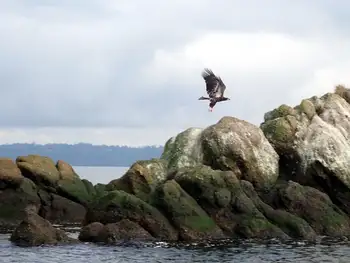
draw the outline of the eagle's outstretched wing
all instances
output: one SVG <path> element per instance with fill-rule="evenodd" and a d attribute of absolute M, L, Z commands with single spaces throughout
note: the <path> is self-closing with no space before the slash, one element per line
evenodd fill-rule
<path fill-rule="evenodd" d="M 223 82 L 220 77 L 215 76 L 215 75 L 211 70 L 206 68 L 202 73 L 202 76 L 205 81 L 206 85 L 206 91 L 210 98 L 212 98 L 217 97 L 215 98 L 222 97 L 224 94 L 224 92 L 226 88 L 225 84 Z"/>

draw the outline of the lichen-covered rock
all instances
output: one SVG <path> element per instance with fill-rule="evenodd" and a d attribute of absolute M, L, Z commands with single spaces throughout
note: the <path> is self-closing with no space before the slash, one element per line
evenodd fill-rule
<path fill-rule="evenodd" d="M 202 134 L 202 143 L 204 154 L 204 164 L 209 165 L 215 169 L 226 170 L 233 170 L 239 178 L 252 182 L 257 187 L 261 187 L 273 184 L 276 180 L 279 174 L 279 157 L 260 129 L 254 125 L 242 120 L 232 117 L 223 117 L 217 124 L 207 127 Z"/>
<path fill-rule="evenodd" d="M 350 196 L 349 192 L 350 186 L 350 105 L 345 99 L 349 91 L 347 89 L 334 93 L 328 93 L 319 98 L 315 96 L 311 98 L 303 100 L 300 105 L 295 107 L 296 115 L 287 115 L 273 119 L 267 119 L 261 124 L 261 128 L 267 138 L 275 148 L 281 158 L 281 168 L 287 180 L 291 179 L 300 183 L 316 187 L 325 191 L 334 199 L 338 200 L 341 207 L 350 213 Z"/>
<path fill-rule="evenodd" d="M 72 238 L 68 237 L 66 233 L 62 230 L 56 228 L 51 225 L 51 223 L 38 215 L 36 213 L 28 212 L 25 217 L 23 221 L 19 224 L 13 232 L 10 238 L 11 242 L 19 246 L 30 246 L 51 245 L 55 245 L 59 244 L 70 243 L 74 241 Z"/>
<path fill-rule="evenodd" d="M 106 186 L 106 190 L 122 190 L 126 192 L 134 195 L 146 202 L 150 202 L 152 197 L 151 196 L 158 184 L 164 181 L 166 176 L 167 170 L 167 162 L 163 160 L 159 159 L 153 159 L 145 161 L 138 161 L 134 163 L 124 175 L 120 178 L 113 180 Z"/>
<path fill-rule="evenodd" d="M 168 180 L 160 189 L 158 197 L 159 205 L 166 213 L 180 232 L 180 239 L 185 240 L 215 239 L 225 238 L 225 236 L 220 228 L 216 224 L 214 220 L 202 209 L 194 199 L 183 190 L 177 182 L 173 180 Z"/>
<path fill-rule="evenodd" d="M 15 188 L 19 186 L 22 182 L 24 178 L 21 173 L 21 172 L 17 166 L 14 162 L 14 161 L 8 158 L 0 158 L 0 189 L 9 188 Z"/>
<path fill-rule="evenodd" d="M 167 160 L 168 164 L 168 169 L 176 169 L 184 167 L 189 167 L 194 166 L 202 162 L 203 156 L 201 145 L 201 133 L 204 129 L 196 128 L 190 128 L 169 139 L 166 143 L 162 154 L 161 159 Z"/>
<path fill-rule="evenodd" d="M 116 223 L 123 219 L 128 219 L 137 223 L 154 237 L 164 240 L 178 240 L 178 234 L 165 216 L 158 210 L 154 207 L 135 196 L 120 190 L 115 190 L 113 191 L 108 191 L 99 197 L 94 199 L 94 200 L 89 207 L 84 221 L 84 225 L 94 222 L 100 222 L 103 224 Z"/>
<path fill-rule="evenodd" d="M 43 186 L 51 187 L 55 187 L 56 183 L 60 178 L 60 174 L 56 167 L 56 166 L 52 159 L 48 157 L 37 155 L 29 155 L 27 156 L 21 156 L 17 157 L 16 162 L 17 166 L 21 171 L 23 176 L 28 178 L 32 180 L 35 184 Z"/>
<path fill-rule="evenodd" d="M 242 178 L 251 182 L 258 187 L 264 187 L 273 184 L 277 179 L 279 172 L 279 156 L 258 127 L 245 121 L 232 117 L 223 117 L 219 122 L 204 129 L 191 128 L 168 140 L 161 158 L 168 161 L 168 167 L 170 171 L 180 169 L 186 167 L 193 167 L 202 164 L 210 166 L 215 169 L 224 170 L 230 170 L 234 172 L 238 178 Z"/>

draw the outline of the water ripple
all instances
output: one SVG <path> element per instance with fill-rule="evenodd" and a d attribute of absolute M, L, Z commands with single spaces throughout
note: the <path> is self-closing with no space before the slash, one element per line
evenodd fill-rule
<path fill-rule="evenodd" d="M 0 254 L 1 262 L 8 263 L 24 263 L 28 262 L 45 263 L 60 263 L 64 262 L 85 263 L 89 262 L 120 263 L 130 262 L 137 263 L 157 262 L 161 263 L 168 262 L 184 263 L 191 262 L 210 262 L 214 263 L 239 262 L 243 263 L 248 262 L 253 263 L 276 262 L 298 262 L 302 263 L 311 262 L 323 263 L 324 262 L 346 262 L 350 255 L 350 246 L 348 241 L 340 240 L 332 240 L 320 241 L 315 244 L 303 242 L 298 242 L 280 243 L 276 241 L 272 241 L 266 242 L 250 240 L 241 241 L 233 240 L 229 240 L 213 243 L 167 243 L 163 242 L 149 243 L 122 243 L 117 246 L 112 246 L 84 243 L 73 245 L 51 246 L 45 246 L 29 248 L 25 248 L 14 246 L 8 241 L 9 235 L 0 235 Z"/>

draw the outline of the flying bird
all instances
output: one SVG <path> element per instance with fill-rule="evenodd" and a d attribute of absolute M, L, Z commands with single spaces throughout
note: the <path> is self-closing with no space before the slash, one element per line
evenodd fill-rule
<path fill-rule="evenodd" d="M 224 94 L 226 87 L 221 78 L 217 76 L 209 69 L 205 68 L 202 73 L 202 76 L 205 81 L 206 85 L 206 91 L 209 97 L 205 97 L 203 96 L 198 99 L 201 100 L 208 100 L 210 101 L 209 106 L 209 111 L 212 111 L 214 106 L 219 102 L 223 101 L 230 100 L 229 98 L 225 97 L 224 98 Z"/>

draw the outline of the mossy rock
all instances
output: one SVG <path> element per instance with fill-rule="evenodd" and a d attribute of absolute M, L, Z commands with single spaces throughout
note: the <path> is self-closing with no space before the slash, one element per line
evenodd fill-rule
<path fill-rule="evenodd" d="M 135 196 L 119 190 L 105 192 L 99 197 L 94 198 L 89 207 L 84 221 L 84 225 L 95 222 L 100 222 L 104 224 L 115 223 L 123 219 L 128 219 L 137 223 L 155 237 L 164 240 L 177 240 L 178 236 L 177 232 L 173 227 L 165 216 L 157 209 Z"/>
<path fill-rule="evenodd" d="M 298 123 L 295 117 L 291 116 L 286 116 L 288 117 L 273 119 L 261 124 L 261 128 L 269 142 L 276 148 L 277 152 L 280 152 L 287 148 L 290 148 L 294 141 Z"/>
<path fill-rule="evenodd" d="M 239 181 L 233 172 L 227 171 L 214 170 L 208 166 L 202 165 L 194 167 L 181 169 L 179 170 L 171 176 L 182 188 L 194 198 L 196 198 L 200 205 L 209 205 L 213 207 L 225 207 L 230 205 L 233 194 L 240 190 Z"/>
<path fill-rule="evenodd" d="M 46 186 L 51 187 L 55 187 L 57 182 L 60 178 L 60 174 L 56 167 L 55 163 L 51 158 L 43 156 L 35 155 L 29 155 L 27 156 L 20 156 L 16 158 L 16 163 L 18 167 L 21 171 L 22 175 L 30 179 L 35 183 L 44 187 Z"/>
<path fill-rule="evenodd" d="M 5 225 L 12 226 L 18 224 L 23 218 L 25 209 L 34 209 L 34 211 L 38 211 L 40 207 L 41 203 L 40 199 L 37 193 L 37 187 L 29 178 L 24 178 L 22 182 L 19 187 L 15 189 L 11 188 L 7 188 L 1 191 L 0 192 L 0 225 Z"/>
<path fill-rule="evenodd" d="M 225 238 L 221 230 L 214 221 L 198 204 L 194 199 L 183 190 L 177 182 L 173 180 L 169 180 L 163 185 L 159 191 L 158 199 L 160 208 L 165 211 L 169 218 L 171 218 L 173 223 L 180 231 L 181 239 L 186 240 L 211 239 L 222 238 Z"/>
<path fill-rule="evenodd" d="M 154 158 L 150 160 L 141 160 L 134 163 L 129 169 L 121 178 L 113 180 L 106 186 L 106 191 L 118 190 L 122 190 L 126 192 L 134 195 L 146 202 L 150 202 L 153 193 L 158 184 L 164 181 L 166 176 L 167 168 L 167 162 L 164 160 Z"/>
<path fill-rule="evenodd" d="M 335 205 L 332 202 L 327 195 L 314 188 L 306 186 L 303 186 L 295 182 L 289 181 L 287 185 L 279 187 L 278 192 L 279 203 L 283 205 L 289 213 L 291 213 L 305 220 L 315 231 L 318 235 L 337 236 L 350 236 L 350 223 L 348 215 L 346 214 Z"/>
<path fill-rule="evenodd" d="M 93 184 L 89 180 L 85 179 L 80 180 L 84 183 L 86 189 L 88 194 L 92 196 L 96 194 L 96 189 L 95 189 Z"/>
<path fill-rule="evenodd" d="M 309 240 L 315 240 L 316 236 L 315 232 L 309 224 L 303 219 L 299 217 L 281 209 L 274 209 L 270 206 L 262 201 L 250 182 L 246 181 L 241 181 L 241 184 L 244 191 L 254 203 L 255 205 L 264 216 L 270 222 L 279 228 L 285 233 L 289 236 L 293 238 L 299 238 Z"/>
<path fill-rule="evenodd" d="M 93 196 L 95 197 L 93 198 L 98 197 L 99 197 L 103 195 L 106 191 L 106 184 L 98 183 L 95 185 L 94 186 L 95 192 Z"/>
<path fill-rule="evenodd" d="M 73 179 L 63 179 L 58 181 L 57 184 L 57 193 L 69 199 L 85 206 L 91 201 L 92 196 L 88 191 L 84 182 L 83 182 L 79 177 L 72 180 Z"/>
<path fill-rule="evenodd" d="M 290 116 L 294 116 L 294 118 L 297 114 L 295 110 L 291 107 L 285 104 L 282 104 L 282 105 L 275 109 L 269 112 L 265 113 L 264 118 L 264 122 L 278 118 Z"/>
<path fill-rule="evenodd" d="M 306 99 L 304 99 L 300 104 L 300 110 L 303 114 L 304 112 L 310 121 L 317 113 L 316 114 L 316 109 L 314 105 L 310 100 Z"/>

